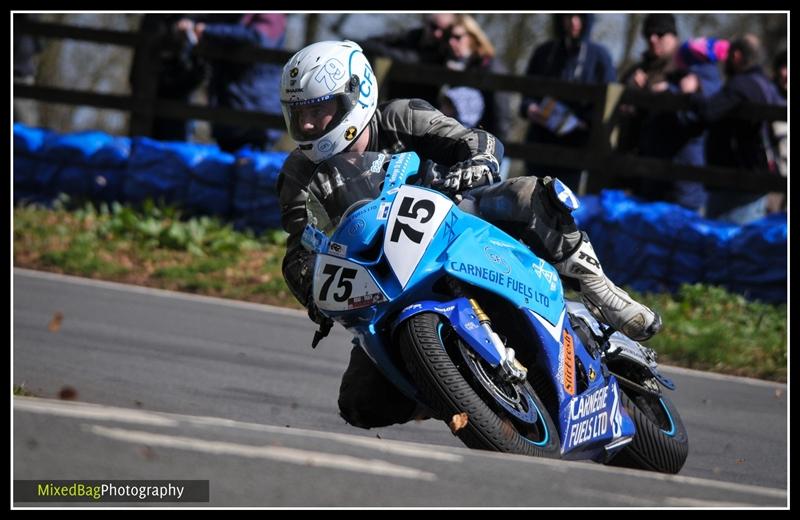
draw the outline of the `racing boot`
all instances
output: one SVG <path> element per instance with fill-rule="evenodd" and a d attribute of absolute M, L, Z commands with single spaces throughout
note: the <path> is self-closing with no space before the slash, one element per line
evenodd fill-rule
<path fill-rule="evenodd" d="M 581 232 L 582 237 L 578 248 L 570 255 L 560 262 L 554 264 L 559 273 L 579 281 L 582 300 L 594 317 L 620 331 L 635 341 L 644 341 L 650 338 L 661 329 L 661 319 L 659 315 L 647 307 L 637 302 L 605 276 L 591 244 L 585 232 Z"/>

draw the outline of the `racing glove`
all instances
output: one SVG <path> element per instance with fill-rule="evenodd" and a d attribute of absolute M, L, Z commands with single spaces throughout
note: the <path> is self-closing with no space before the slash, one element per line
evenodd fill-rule
<path fill-rule="evenodd" d="M 434 181 L 433 185 L 449 193 L 456 194 L 477 187 L 494 183 L 499 167 L 495 158 L 488 156 L 477 156 L 471 159 L 454 164 L 443 177 Z"/>
<path fill-rule="evenodd" d="M 308 315 L 310 319 L 319 325 L 319 329 L 315 333 L 311 346 L 315 348 L 322 339 L 328 336 L 334 324 L 333 320 L 321 313 L 321 312 L 314 302 L 312 297 L 309 302 L 308 309 Z"/>
<path fill-rule="evenodd" d="M 333 325 L 333 321 L 322 313 L 315 304 L 312 294 L 313 270 L 315 255 L 298 246 L 288 249 L 282 265 L 282 271 L 288 287 L 300 303 L 307 308 L 309 318 L 319 325 L 319 329 L 315 334 L 312 345 L 314 349 L 321 339 L 327 336 Z"/>

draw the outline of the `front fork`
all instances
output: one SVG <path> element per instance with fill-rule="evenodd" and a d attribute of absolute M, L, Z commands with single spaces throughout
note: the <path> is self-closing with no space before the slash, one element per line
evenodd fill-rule
<path fill-rule="evenodd" d="M 502 340 L 492 328 L 490 318 L 482 309 L 474 298 L 470 298 L 469 302 L 473 309 L 482 329 L 490 340 L 500 359 L 499 366 L 502 372 L 501 374 L 507 382 L 516 383 L 520 383 L 525 381 L 527 377 L 527 369 L 516 359 L 514 349 L 506 346 Z"/>
<path fill-rule="evenodd" d="M 482 359 L 493 368 L 499 368 L 501 377 L 510 382 L 521 382 L 527 379 L 527 369 L 516 359 L 514 349 L 506 347 L 503 341 L 492 328 L 490 318 L 481 308 L 475 299 L 462 296 L 463 292 L 458 289 L 455 299 L 448 302 L 428 301 L 422 301 L 406 307 L 394 321 L 392 326 L 393 330 L 401 323 L 415 315 L 425 312 L 433 312 L 444 317 L 462 340 Z"/>

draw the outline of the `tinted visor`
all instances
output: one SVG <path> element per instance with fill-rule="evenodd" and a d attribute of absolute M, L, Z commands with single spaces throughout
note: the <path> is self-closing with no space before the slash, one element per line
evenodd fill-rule
<path fill-rule="evenodd" d="M 350 111 L 354 108 L 356 98 L 353 94 L 341 93 L 303 101 L 281 101 L 282 109 L 289 133 L 292 139 L 298 142 L 317 140 L 337 127 Z M 356 90 L 355 96 L 359 95 Z"/>

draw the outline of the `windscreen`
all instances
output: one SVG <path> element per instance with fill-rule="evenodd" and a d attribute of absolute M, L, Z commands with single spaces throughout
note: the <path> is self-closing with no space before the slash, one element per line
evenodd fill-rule
<path fill-rule="evenodd" d="M 387 166 L 392 155 L 374 152 L 346 153 L 337 155 L 321 163 L 317 167 L 307 187 L 309 194 L 306 205 L 308 221 L 330 236 L 344 216 L 380 196 Z"/>

